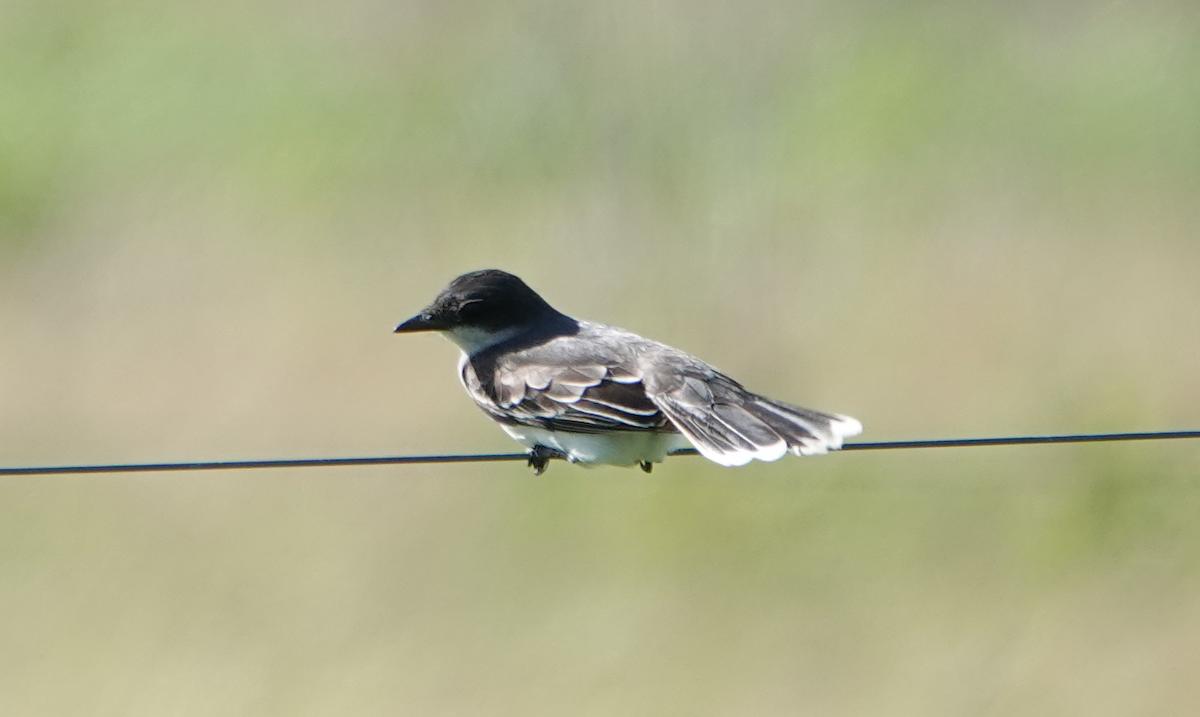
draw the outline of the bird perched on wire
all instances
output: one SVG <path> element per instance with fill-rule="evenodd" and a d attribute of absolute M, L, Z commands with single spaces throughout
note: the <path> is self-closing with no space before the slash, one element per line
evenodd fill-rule
<path fill-rule="evenodd" d="M 755 459 L 773 462 L 789 452 L 799 455 L 821 454 L 841 447 L 845 438 L 859 434 L 863 426 L 853 418 L 803 408 L 758 395 L 694 356 L 621 329 L 570 317 L 556 310 L 516 276 L 499 270 L 482 270 L 458 276 L 422 312 L 397 326 L 395 333 L 441 331 L 463 350 L 458 370 L 463 385 L 477 405 L 529 451 L 529 464 L 540 475 L 552 457 L 586 465 L 640 466 L 647 473 L 673 451 L 693 445 L 704 457 L 724 466 L 741 466 Z"/>

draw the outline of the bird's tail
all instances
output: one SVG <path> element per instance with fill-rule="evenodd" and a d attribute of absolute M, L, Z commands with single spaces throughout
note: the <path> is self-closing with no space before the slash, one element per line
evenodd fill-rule
<path fill-rule="evenodd" d="M 788 404 L 748 392 L 735 384 L 716 391 L 706 392 L 708 400 L 688 400 L 681 392 L 655 397 L 654 401 L 662 411 L 703 456 L 719 464 L 729 466 L 743 465 L 754 459 L 773 461 L 790 452 L 799 455 L 814 455 L 841 448 L 845 438 L 857 435 L 862 432 L 862 423 L 850 417 L 825 413 Z"/>

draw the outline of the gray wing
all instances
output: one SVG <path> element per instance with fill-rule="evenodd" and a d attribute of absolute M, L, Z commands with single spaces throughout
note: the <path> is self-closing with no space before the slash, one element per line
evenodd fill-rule
<path fill-rule="evenodd" d="M 639 431 L 676 432 L 675 428 L 646 394 L 635 352 L 616 345 L 611 346 L 573 337 L 562 337 L 537 347 L 513 353 L 491 362 L 464 361 L 461 370 L 463 384 L 477 404 L 497 421 L 567 432 L 590 433 L 609 431 Z"/>
<path fill-rule="evenodd" d="M 790 451 L 798 456 L 820 454 L 842 447 L 843 438 L 861 433 L 861 424 L 853 418 L 820 412 L 776 401 L 748 391 L 738 383 L 695 358 L 669 348 L 672 353 L 661 356 L 659 365 L 671 364 L 668 370 L 650 372 L 647 395 L 703 456 L 717 463 L 728 466 L 743 465 L 754 459 L 775 461 Z"/>
<path fill-rule="evenodd" d="M 558 338 L 479 366 L 468 360 L 462 366 L 462 381 L 478 405 L 498 421 L 572 432 L 598 432 L 611 430 L 681 432 L 704 457 L 725 466 L 743 465 L 754 459 L 774 461 L 788 452 L 809 456 L 840 448 L 844 438 L 861 433 L 861 424 L 852 418 L 801 408 L 755 394 L 702 361 L 683 352 L 618 329 L 589 323 L 580 335 Z"/>

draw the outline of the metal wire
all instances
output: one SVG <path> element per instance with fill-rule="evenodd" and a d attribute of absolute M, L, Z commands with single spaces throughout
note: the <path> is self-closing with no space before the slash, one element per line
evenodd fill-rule
<path fill-rule="evenodd" d="M 184 471 L 360 466 L 371 465 L 396 465 L 527 461 L 527 453 L 503 453 L 498 454 L 430 455 L 373 457 L 162 463 L 0 468 L 0 476 L 12 476 Z M 945 447 L 967 447 L 1161 440 L 1200 438 L 1200 431 L 1149 432 L 949 439 L 849 443 L 843 446 L 842 451 L 888 450 Z M 699 455 L 694 448 L 672 452 L 672 456 Z"/>

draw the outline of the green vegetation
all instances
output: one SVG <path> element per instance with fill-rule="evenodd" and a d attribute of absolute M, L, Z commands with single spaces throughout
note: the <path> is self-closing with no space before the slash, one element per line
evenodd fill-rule
<path fill-rule="evenodd" d="M 699 354 L 765 394 L 861 418 L 869 440 L 1070 431 L 1192 428 L 1198 424 L 1200 333 L 1200 15 L 1187 4 L 713 3 L 377 2 L 218 5 L 13 0 L 0 13 L 0 465 L 513 450 L 456 386 L 451 345 L 388 331 L 459 272 L 493 265 L 520 274 L 564 311 L 626 327 Z M 1200 707 L 1195 650 L 1200 641 L 1200 443 L 857 453 L 724 470 L 694 458 L 673 459 L 652 473 L 555 465 L 540 479 L 513 465 L 19 479 L 0 481 L 0 713 L 18 715 L 959 715 L 1191 714 Z"/>

